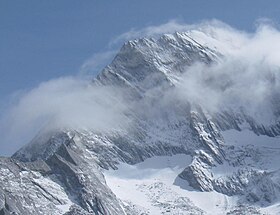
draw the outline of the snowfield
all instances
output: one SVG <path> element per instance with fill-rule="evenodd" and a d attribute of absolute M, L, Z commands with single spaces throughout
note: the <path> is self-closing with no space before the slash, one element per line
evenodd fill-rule
<path fill-rule="evenodd" d="M 107 184 L 116 195 L 120 199 L 131 207 L 136 208 L 143 213 L 156 215 L 161 214 L 188 214 L 187 210 L 194 211 L 189 214 L 225 214 L 235 202 L 235 197 L 227 197 L 214 191 L 212 192 L 201 192 L 193 190 L 187 183 L 186 181 L 179 178 L 178 176 L 191 162 L 191 156 L 182 154 L 171 156 L 167 156 L 148 158 L 144 162 L 134 165 L 130 165 L 123 163 L 118 166 L 118 170 L 114 170 L 104 171 L 105 178 Z M 181 200 L 185 200 L 180 202 L 181 204 L 177 203 Z M 162 207 L 162 205 L 166 205 L 166 207 Z"/>

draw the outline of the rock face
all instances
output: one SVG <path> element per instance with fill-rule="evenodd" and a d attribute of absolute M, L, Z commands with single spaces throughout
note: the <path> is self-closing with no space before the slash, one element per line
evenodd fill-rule
<path fill-rule="evenodd" d="M 170 35 L 164 35 L 157 39 L 142 39 L 126 42 L 111 64 L 104 69 L 93 82 L 93 85 L 111 86 L 123 89 L 124 96 L 131 106 L 127 113 L 132 122 L 129 127 L 110 132 L 101 133 L 88 129 L 70 129 L 64 128 L 55 131 L 41 132 L 27 145 L 14 154 L 11 158 L 0 158 L 0 214 L 92 214 L 96 215 L 149 214 L 153 213 L 132 203 L 123 202 L 121 198 L 115 195 L 108 186 L 103 174 L 107 169 L 117 169 L 120 162 L 133 165 L 155 156 L 169 156 L 179 154 L 186 154 L 192 156 L 192 162 L 178 176 L 182 184 L 198 192 L 215 192 L 236 199 L 229 207 L 224 207 L 222 214 L 261 214 L 263 208 L 279 205 L 280 187 L 280 174 L 278 165 L 280 158 L 280 147 L 277 140 L 280 133 L 280 122 L 268 125 L 263 125 L 244 112 L 227 109 L 217 112 L 210 112 L 201 105 L 171 96 L 166 102 L 165 95 L 172 93 L 183 73 L 188 72 L 189 67 L 198 62 L 207 66 L 215 63 L 222 58 L 220 54 L 199 44 L 185 33 L 177 33 Z M 162 208 L 168 207 L 163 214 L 208 214 L 205 210 L 192 203 L 192 197 L 177 197 L 175 205 L 162 204 Z M 246 137 L 253 137 L 243 144 L 235 144 L 231 141 L 241 141 L 237 138 L 246 131 Z M 263 142 L 270 142 L 270 147 L 256 144 L 254 138 L 264 138 Z M 142 186 L 142 189 L 157 189 L 160 193 L 164 188 L 161 181 L 157 187 Z M 160 206 L 159 196 L 153 196 L 155 202 Z"/>

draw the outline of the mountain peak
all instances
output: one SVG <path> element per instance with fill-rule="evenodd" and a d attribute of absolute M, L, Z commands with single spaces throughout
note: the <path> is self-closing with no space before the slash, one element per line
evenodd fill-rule
<path fill-rule="evenodd" d="M 118 85 L 122 87 L 128 87 L 133 88 L 140 92 L 144 92 L 151 88 L 156 87 L 160 84 L 166 85 L 164 84 L 172 85 L 177 82 L 181 74 L 185 72 L 189 66 L 197 62 L 201 62 L 205 64 L 209 64 L 217 60 L 217 53 L 210 49 L 201 45 L 185 33 L 177 32 L 173 34 L 165 34 L 157 38 L 143 38 L 127 41 L 122 47 L 110 65 L 105 68 L 97 77 L 98 82 L 105 84 Z"/>
<path fill-rule="evenodd" d="M 188 83 L 191 87 L 182 90 L 194 92 L 203 99 L 207 97 L 213 100 L 215 96 L 206 88 L 211 84 L 220 86 L 219 92 L 225 90 L 222 76 L 207 77 L 207 66 L 218 60 L 218 53 L 200 44 L 186 33 L 177 32 L 173 34 L 165 34 L 157 38 L 142 38 L 126 42 L 112 62 L 98 75 L 93 84 L 104 86 L 113 89 L 111 102 L 105 102 L 105 106 L 117 106 L 118 99 L 128 107 L 114 114 L 123 114 L 132 122 L 126 127 L 107 132 L 101 131 L 94 128 L 76 128 L 52 131 L 46 134 L 41 133 L 27 146 L 18 151 L 11 160 L 0 159 L 0 209 L 0 213 L 30 214 L 30 208 L 33 214 L 55 214 L 59 215 L 74 214 L 110 214 L 115 215 L 144 214 L 260 214 L 259 210 L 264 212 L 268 206 L 277 208 L 273 214 L 279 213 L 280 179 L 279 163 L 280 153 L 279 147 L 280 123 L 266 126 L 258 122 L 244 111 L 228 108 L 211 111 L 202 103 L 187 96 L 182 98 L 172 91 L 184 73 L 193 72 L 188 68 L 197 62 L 204 64 L 202 75 Z M 194 88 L 192 84 L 205 77 L 207 84 Z M 125 100 L 120 99 L 117 95 L 118 87 L 123 88 Z M 106 113 L 96 119 L 103 121 Z M 111 97 L 102 92 L 101 97 Z M 198 91 L 205 86 L 205 91 Z M 224 75 L 225 70 L 219 70 Z M 95 119 L 89 116 L 90 121 Z M 90 96 L 89 100 L 96 98 Z M 123 122 L 122 116 L 119 121 Z"/>

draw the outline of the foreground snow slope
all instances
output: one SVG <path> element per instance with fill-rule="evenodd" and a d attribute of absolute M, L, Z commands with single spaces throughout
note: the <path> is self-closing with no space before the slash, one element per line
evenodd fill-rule
<path fill-rule="evenodd" d="M 143 162 L 135 165 L 121 164 L 118 166 L 118 170 L 104 171 L 106 181 L 108 185 L 112 190 L 127 206 L 146 213 L 155 215 L 160 214 L 225 214 L 234 204 L 234 198 L 225 196 L 214 191 L 204 193 L 194 190 L 178 177 L 185 167 L 191 163 L 191 159 L 190 155 L 179 154 L 171 156 L 166 156 L 149 158 Z"/>

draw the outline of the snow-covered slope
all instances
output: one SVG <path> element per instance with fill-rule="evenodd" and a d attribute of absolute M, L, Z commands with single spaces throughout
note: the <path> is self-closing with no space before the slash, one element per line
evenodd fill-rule
<path fill-rule="evenodd" d="M 122 164 L 118 166 L 118 170 L 112 170 L 104 172 L 107 183 L 112 190 L 128 207 L 132 208 L 136 211 L 143 211 L 148 214 L 220 214 L 224 214 L 234 203 L 234 198 L 225 196 L 216 192 L 208 192 L 202 193 L 191 188 L 182 180 L 177 176 L 183 171 L 185 167 L 191 163 L 191 156 L 182 154 L 176 154 L 178 155 L 157 157 L 150 158 L 141 163 L 134 165 Z"/>
<path fill-rule="evenodd" d="M 1 158 L 0 177 L 4 180 L 0 180 L 0 214 L 110 214 L 114 215 L 129 214 L 273 214 L 280 213 L 279 205 L 280 187 L 280 172 L 277 165 L 280 160 L 280 147 L 279 142 L 280 124 L 277 120 L 269 124 L 264 124 L 242 109 L 228 106 L 214 111 L 206 107 L 201 103 L 177 95 L 177 88 L 193 65 L 200 63 L 206 68 L 223 61 L 222 55 L 197 42 L 187 33 L 166 34 L 156 39 L 145 38 L 126 42 L 111 64 L 104 69 L 93 82 L 93 86 L 107 86 L 122 90 L 124 99 L 128 106 L 124 115 L 130 119 L 130 124 L 108 132 L 102 132 L 87 128 L 63 128 L 54 131 L 47 129 L 39 134 L 27 145 L 14 154 L 12 158 Z"/>

